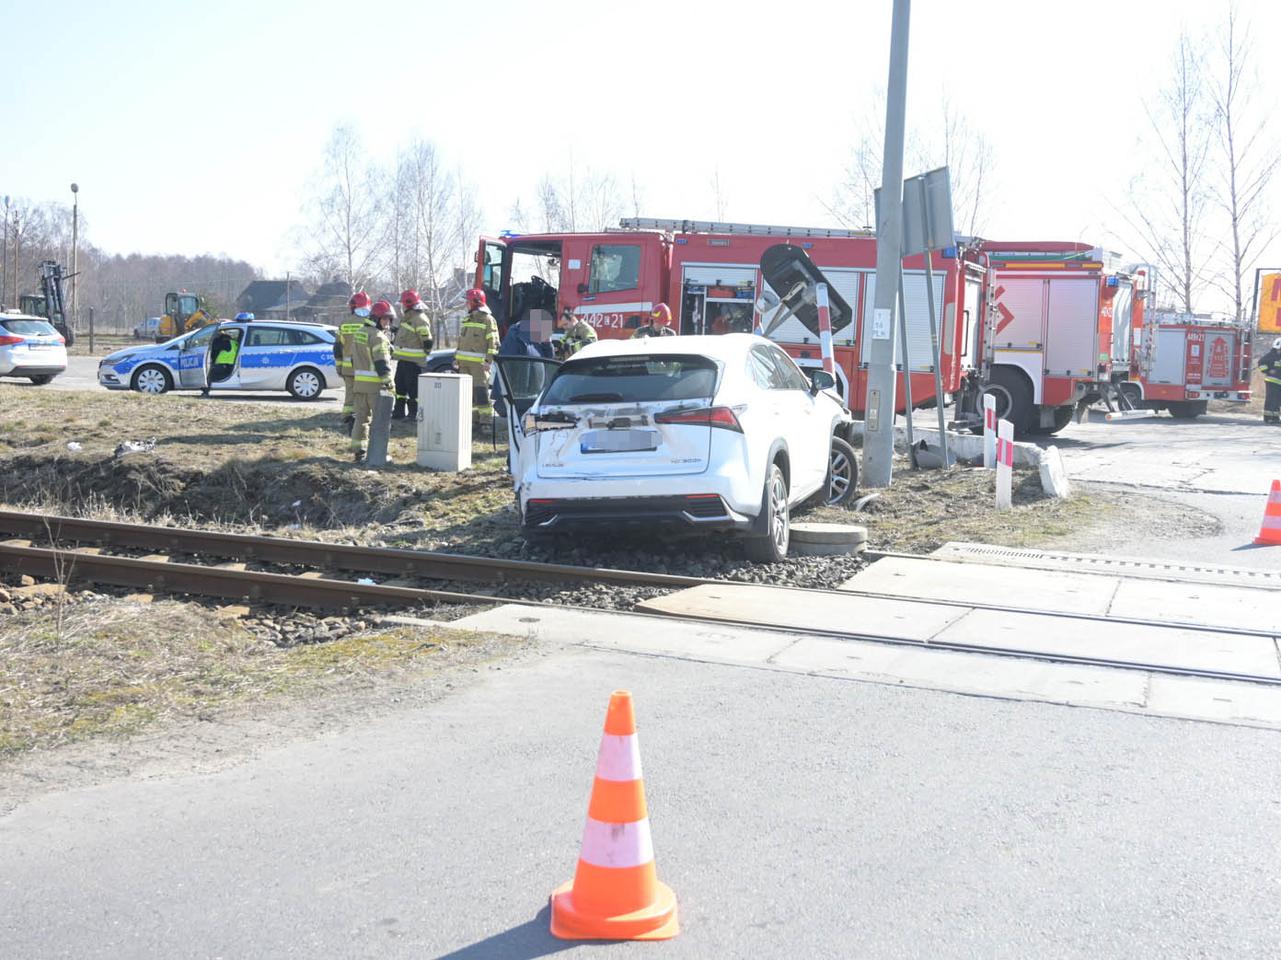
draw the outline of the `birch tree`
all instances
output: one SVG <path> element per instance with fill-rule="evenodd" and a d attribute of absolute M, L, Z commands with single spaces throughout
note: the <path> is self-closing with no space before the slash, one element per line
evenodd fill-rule
<path fill-rule="evenodd" d="M 1179 38 L 1167 84 L 1148 107 L 1149 141 L 1155 160 L 1131 185 L 1131 202 L 1124 216 L 1137 237 L 1139 248 L 1145 249 L 1161 273 L 1168 277 L 1177 308 L 1192 313 L 1212 274 L 1212 246 L 1206 239 L 1205 229 L 1209 202 L 1210 152 L 1214 121 L 1203 78 L 1203 56 L 1185 32 Z"/>
<path fill-rule="evenodd" d="M 1224 216 L 1230 239 L 1225 245 L 1225 273 L 1218 285 L 1231 298 L 1236 319 L 1243 320 L 1248 310 L 1247 279 L 1264 248 L 1277 236 L 1276 223 L 1266 205 L 1266 195 L 1281 160 L 1276 139 L 1268 136 L 1268 110 L 1260 110 L 1255 99 L 1257 80 L 1253 67 L 1254 48 L 1250 38 L 1250 30 L 1236 3 L 1229 3 L 1208 86 L 1218 131 L 1215 146 L 1217 167 L 1213 191 L 1214 202 Z"/>
<path fill-rule="evenodd" d="M 336 127 L 327 145 L 321 169 L 313 190 L 308 264 L 313 273 L 339 276 L 359 290 L 370 281 L 381 265 L 389 237 L 386 214 L 387 194 L 383 174 L 365 158 L 359 136 L 353 127 L 344 125 Z"/>

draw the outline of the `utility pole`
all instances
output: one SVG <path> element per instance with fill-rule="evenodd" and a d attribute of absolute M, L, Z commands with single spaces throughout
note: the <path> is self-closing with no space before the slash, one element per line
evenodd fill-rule
<path fill-rule="evenodd" d="M 287 271 L 286 278 L 285 301 L 285 320 L 290 321 L 290 298 L 291 276 L 291 272 Z"/>
<path fill-rule="evenodd" d="M 78 271 L 78 192 L 79 188 L 77 183 L 72 182 L 70 188 L 73 194 L 73 227 L 71 277 L 71 309 L 69 318 L 64 317 L 64 322 L 73 333 L 76 329 L 78 320 L 77 305 Z"/>
<path fill-rule="evenodd" d="M 7 304 L 8 261 L 9 222 L 10 202 L 10 197 L 6 194 L 3 198 L 4 204 L 4 219 L 2 249 L 0 253 L 0 308 Z"/>
<path fill-rule="evenodd" d="M 874 306 L 867 344 L 869 360 L 862 479 L 866 487 L 888 487 L 892 481 L 896 388 L 894 324 L 906 322 L 904 317 L 896 317 L 896 301 L 901 281 L 902 173 L 905 132 L 905 116 L 910 0 L 895 0 L 893 10 L 881 196 L 877 227 L 877 266 Z"/>

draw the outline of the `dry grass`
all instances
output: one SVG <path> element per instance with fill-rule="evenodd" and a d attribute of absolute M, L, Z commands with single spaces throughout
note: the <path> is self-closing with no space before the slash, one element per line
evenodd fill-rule
<path fill-rule="evenodd" d="M 405 628 L 351 636 L 330 643 L 284 649 L 256 638 L 235 620 L 221 621 L 205 607 L 170 600 L 148 604 L 104 598 L 70 607 L 58 630 L 47 613 L 18 614 L 0 621 L 0 747 L 0 758 L 37 748 L 47 748 L 95 736 L 129 734 L 158 721 L 207 716 L 221 707 L 322 690 L 339 683 L 345 689 L 414 667 L 421 670 L 444 664 L 460 649 L 478 638 L 451 631 L 446 645 L 428 632 Z"/>

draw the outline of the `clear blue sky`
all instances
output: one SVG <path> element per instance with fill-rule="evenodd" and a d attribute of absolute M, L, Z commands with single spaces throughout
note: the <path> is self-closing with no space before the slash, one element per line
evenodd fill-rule
<path fill-rule="evenodd" d="M 651 216 L 712 217 L 711 174 L 718 166 L 729 219 L 781 223 L 826 223 L 821 203 L 838 180 L 865 99 L 886 74 L 890 1 L 870 0 L 783 5 L 709 0 L 636 4 L 495 2 L 470 4 L 393 0 L 180 4 L 138 0 L 61 3 L 55 14 L 39 5 L 3 0 L 7 46 L 32 53 L 21 69 L 6 68 L 0 99 L 6 146 L 0 153 L 0 192 L 40 200 L 69 200 L 68 183 L 77 179 L 92 241 L 107 250 L 232 254 L 275 272 L 295 264 L 292 230 L 327 136 L 337 122 L 355 122 L 374 156 L 387 160 L 410 135 L 429 136 L 476 184 L 489 229 L 502 229 L 514 198 L 528 194 L 543 171 L 563 169 L 572 150 L 576 165 L 608 169 L 625 182 L 635 173 Z M 944 90 L 994 145 L 1000 198 L 993 206 L 989 236 L 1079 238 L 1121 247 L 1124 231 L 1114 210 L 1141 161 L 1134 145 L 1145 121 L 1142 103 L 1166 76 L 1169 52 L 1183 23 L 1202 31 L 1222 12 L 1215 0 L 1118 0 L 1055 5 L 994 0 L 978 4 L 917 0 L 913 8 L 909 127 L 928 123 Z M 1269 54 L 1281 29 L 1281 5 L 1256 0 L 1242 5 L 1255 24 L 1260 54 Z M 1264 90 L 1281 90 L 1281 64 L 1258 57 Z M 39 56 L 42 36 L 52 37 L 58 56 L 47 62 Z M 790 148 L 779 144 L 774 130 L 793 129 Z"/>

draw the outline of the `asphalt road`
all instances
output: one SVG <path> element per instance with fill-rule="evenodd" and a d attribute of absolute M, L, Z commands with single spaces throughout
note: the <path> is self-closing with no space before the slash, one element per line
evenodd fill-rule
<path fill-rule="evenodd" d="M 259 749 L 242 763 L 212 775 L 130 780 L 45 796 L 0 820 L 0 955 L 7 958 L 348 957 L 534 958 L 573 948 L 577 955 L 637 955 L 634 945 L 567 945 L 548 935 L 547 894 L 572 875 L 607 695 L 618 685 L 634 690 L 659 876 L 678 893 L 683 931 L 675 941 L 640 949 L 667 957 L 1236 957 L 1275 957 L 1281 779 L 1276 732 L 1030 703 L 1009 702 L 656 657 L 558 648 L 487 674 L 435 704 L 406 706 L 343 730 Z"/>

